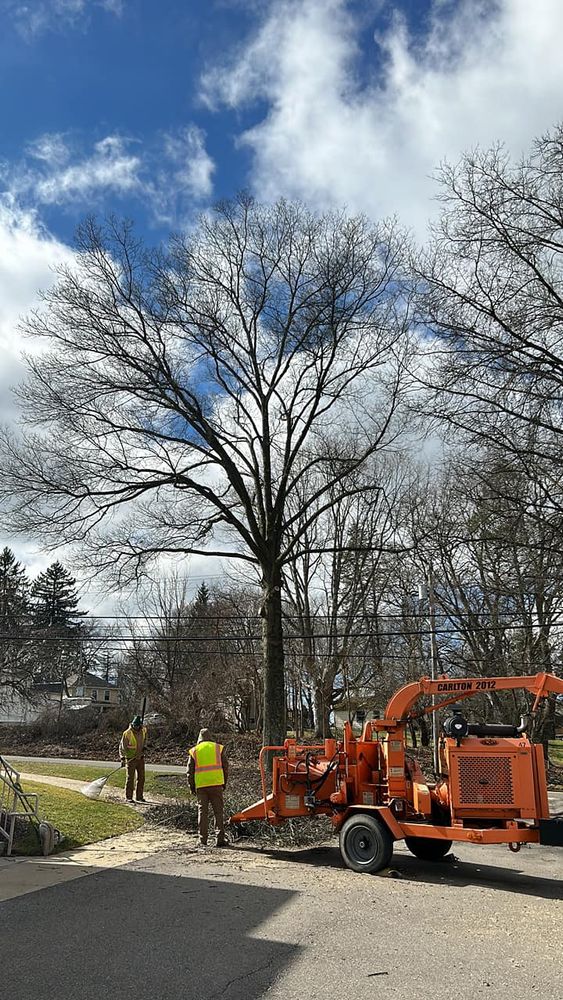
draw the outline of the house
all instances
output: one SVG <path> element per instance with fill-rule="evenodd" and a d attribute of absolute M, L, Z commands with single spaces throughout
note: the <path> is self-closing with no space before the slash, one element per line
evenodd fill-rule
<path fill-rule="evenodd" d="M 368 694 L 362 697 L 352 695 L 345 703 L 335 704 L 333 712 L 334 727 L 341 732 L 346 721 L 351 721 L 354 731 L 361 731 L 365 721 L 381 718 L 383 713 L 381 699 Z"/>
<path fill-rule="evenodd" d="M 29 724 L 35 721 L 47 710 L 58 711 L 59 707 L 76 710 L 96 705 L 102 710 L 120 705 L 120 688 L 116 683 L 89 671 L 83 671 L 80 675 L 76 674 L 69 677 L 65 683 L 60 681 L 46 682 L 36 682 L 33 686 L 32 698 L 25 700 L 15 693 L 3 698 L 0 704 L 0 724 Z"/>
<path fill-rule="evenodd" d="M 0 724 L 31 724 L 40 716 L 47 706 L 49 699 L 44 693 L 38 693 L 31 699 L 25 699 L 18 693 L 14 691 L 7 692 L 3 691 L 0 703 Z"/>
<path fill-rule="evenodd" d="M 89 671 L 84 671 L 79 675 L 74 675 L 67 680 L 68 697 L 84 699 L 99 705 L 103 708 L 119 706 L 120 702 L 120 688 L 116 683 Z"/>

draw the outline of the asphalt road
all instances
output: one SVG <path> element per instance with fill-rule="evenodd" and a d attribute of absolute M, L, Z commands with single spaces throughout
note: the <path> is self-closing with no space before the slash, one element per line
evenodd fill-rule
<path fill-rule="evenodd" d="M 8 755 L 4 757 L 9 763 L 17 769 L 18 765 L 27 762 L 40 762 L 48 764 L 68 764 L 92 766 L 106 768 L 110 769 L 117 766 L 120 761 L 116 758 L 109 760 L 101 760 L 66 758 L 58 758 Z M 186 766 L 182 766 L 165 764 L 156 764 L 146 763 L 146 769 L 150 771 L 161 773 L 180 774 L 185 775 L 186 771 Z"/>
<path fill-rule="evenodd" d="M 337 847 L 287 851 L 259 851 L 239 845 L 227 851 L 196 852 L 189 837 L 184 848 L 165 850 L 129 864 L 36 891 L 0 904 L 0 979 L 2 996 L 15 1000 L 123 1000 L 124 995 L 139 1000 L 325 1000 L 331 998 L 414 1000 L 505 1000 L 520 996 L 557 1000 L 563 998 L 563 851 L 532 846 L 513 856 L 503 847 L 454 846 L 457 859 L 432 865 L 412 858 L 403 846 L 397 849 L 390 875 L 355 875 L 342 867 Z"/>

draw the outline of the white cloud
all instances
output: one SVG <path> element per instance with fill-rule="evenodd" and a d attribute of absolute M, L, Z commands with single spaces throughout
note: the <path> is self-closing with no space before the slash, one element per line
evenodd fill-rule
<path fill-rule="evenodd" d="M 27 158 L 15 165 L 4 165 L 3 174 L 7 189 L 21 202 L 29 203 L 35 206 L 89 201 L 99 193 L 110 192 L 121 195 L 142 190 L 143 186 L 140 175 L 142 167 L 141 157 L 131 152 L 129 141 L 117 135 L 110 135 L 95 143 L 93 151 L 90 155 L 78 154 L 64 136 L 58 133 L 49 133 L 41 136 L 26 146 Z"/>
<path fill-rule="evenodd" d="M 198 200 L 202 200 L 210 197 L 212 190 L 212 178 L 215 166 L 205 147 L 205 134 L 198 126 L 191 125 L 173 134 L 168 133 L 165 137 L 165 152 L 171 164 L 174 168 L 173 178 L 179 190 L 183 190 L 190 196 Z"/>
<path fill-rule="evenodd" d="M 125 0 L 98 0 L 100 6 L 105 10 L 117 16 L 121 16 L 124 12 Z"/>
<path fill-rule="evenodd" d="M 63 135 L 59 133 L 46 133 L 27 145 L 27 153 L 30 157 L 53 167 L 59 167 L 68 161 L 70 154 L 69 149 L 65 142 Z"/>
<path fill-rule="evenodd" d="M 6 424 L 12 422 L 16 415 L 15 402 L 9 389 L 24 380 L 25 370 L 21 353 L 23 349 L 33 350 L 33 345 L 24 340 L 19 330 L 20 319 L 39 303 L 39 290 L 49 288 L 55 280 L 55 269 L 62 264 L 71 261 L 73 255 L 71 249 L 51 236 L 41 225 L 35 213 L 21 209 L 13 200 L 4 197 L 0 202 L 0 423 Z M 7 545 L 25 565 L 31 578 L 35 576 L 58 558 L 65 562 L 70 558 L 67 550 L 48 551 L 39 543 L 19 536 L 15 537 L 4 533 L 0 521 L 0 549 Z M 92 607 L 93 597 L 89 596 L 87 606 Z"/>
<path fill-rule="evenodd" d="M 56 170 L 40 179 L 35 179 L 34 192 L 37 202 L 51 204 L 86 199 L 99 190 L 110 191 L 121 194 L 137 190 L 142 186 L 139 176 L 141 159 L 129 152 L 126 141 L 117 136 L 109 136 L 95 144 L 93 155 L 61 170 Z"/>
<path fill-rule="evenodd" d="M 8 200 L 0 201 L 0 420 L 5 421 L 12 415 L 13 407 L 9 387 L 22 379 L 24 373 L 21 359 L 22 339 L 18 326 L 20 318 L 38 303 L 38 290 L 49 287 L 54 279 L 54 268 L 70 258 L 71 252 L 69 248 L 54 239 L 42 229 L 33 213 L 24 211 Z"/>
<path fill-rule="evenodd" d="M 256 32 L 235 55 L 209 69 L 202 81 L 202 96 L 209 106 L 250 107 L 265 100 L 267 109 L 261 120 L 239 138 L 253 153 L 252 183 L 259 196 L 273 198 L 282 194 L 322 206 L 336 203 L 377 216 L 394 212 L 422 234 L 436 189 L 430 175 L 445 156 L 455 160 L 465 149 L 501 140 L 517 155 L 562 115 L 563 69 L 559 43 L 563 33 L 563 4 L 558 0 L 497 0 L 496 4 L 478 0 L 436 1 L 426 36 L 412 37 L 399 16 L 373 40 L 367 83 L 365 62 L 359 63 L 358 26 L 345 0 L 287 0 L 271 5 Z"/>
<path fill-rule="evenodd" d="M 38 208 L 44 205 L 86 205 L 89 209 L 98 200 L 110 196 L 138 198 L 158 222 L 177 223 L 188 216 L 194 205 L 199 206 L 212 195 L 215 164 L 205 148 L 205 132 L 192 124 L 173 132 L 165 133 L 145 144 L 117 135 L 108 135 L 96 143 L 90 152 L 80 149 L 78 139 L 58 133 L 46 133 L 27 144 L 24 157 L 19 163 L 3 164 L 0 172 L 5 188 L 18 203 Z"/>
<path fill-rule="evenodd" d="M 90 16 L 97 7 L 119 17 L 124 11 L 124 0 L 28 0 L 0 0 L 0 13 L 11 19 L 21 35 L 29 41 L 47 31 L 59 31 L 71 28 L 84 28 L 88 26 Z"/>

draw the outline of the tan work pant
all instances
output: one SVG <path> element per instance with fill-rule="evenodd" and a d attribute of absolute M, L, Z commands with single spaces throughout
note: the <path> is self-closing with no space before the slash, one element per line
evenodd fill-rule
<path fill-rule="evenodd" d="M 215 818 L 216 838 L 216 842 L 218 846 L 226 843 L 223 810 L 223 786 L 210 786 L 208 787 L 200 788 L 196 790 L 198 802 L 198 830 L 200 843 L 204 845 L 207 844 L 208 834 L 208 817 L 209 805 L 211 805 Z"/>
<path fill-rule="evenodd" d="M 139 800 L 143 798 L 145 778 L 145 763 L 144 758 L 134 759 L 126 761 L 127 774 L 126 789 L 126 796 L 127 800 L 132 800 L 135 783 L 135 775 L 137 779 L 136 786 L 136 799 Z"/>

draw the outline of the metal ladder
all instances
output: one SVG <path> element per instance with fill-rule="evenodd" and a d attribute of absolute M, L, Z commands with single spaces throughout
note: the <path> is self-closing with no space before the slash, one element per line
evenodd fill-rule
<path fill-rule="evenodd" d="M 34 793 L 26 793 L 22 790 L 19 779 L 20 775 L 0 754 L 0 848 L 4 847 L 4 854 L 9 856 L 12 852 L 16 822 L 20 818 L 27 818 L 31 822 L 39 823 L 38 808 L 38 795 Z"/>

